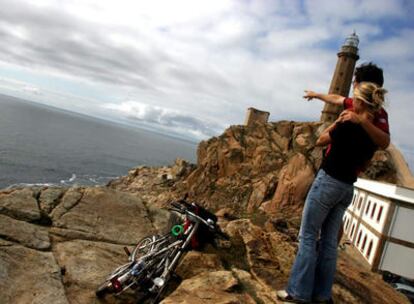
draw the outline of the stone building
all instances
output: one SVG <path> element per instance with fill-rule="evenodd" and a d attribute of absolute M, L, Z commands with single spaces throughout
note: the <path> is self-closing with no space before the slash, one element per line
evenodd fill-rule
<path fill-rule="evenodd" d="M 252 107 L 248 108 L 244 125 L 249 126 L 250 126 L 256 122 L 261 123 L 267 123 L 270 113 L 266 111 L 262 111 Z"/>

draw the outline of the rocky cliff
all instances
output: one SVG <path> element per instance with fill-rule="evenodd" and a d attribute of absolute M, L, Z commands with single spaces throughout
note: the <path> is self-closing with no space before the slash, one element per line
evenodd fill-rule
<path fill-rule="evenodd" d="M 204 252 L 189 252 L 176 271 L 182 280 L 161 303 L 276 303 L 275 290 L 285 286 L 297 247 L 296 238 L 304 198 L 321 160 L 321 150 L 313 146 L 321 126 L 317 123 L 299 123 L 283 121 L 278 123 L 253 125 L 248 128 L 240 126 L 229 127 L 222 135 L 199 144 L 197 166 L 178 159 L 171 167 L 152 168 L 140 167 L 132 169 L 127 176 L 115 180 L 105 187 L 92 187 L 56 188 L 48 187 L 0 190 L 0 291 L 2 303 L 136 303 L 133 292 L 117 297 L 110 296 L 100 302 L 94 297 L 94 290 L 108 273 L 127 259 L 122 246 L 131 246 L 143 236 L 163 231 L 169 214 L 163 208 L 168 201 L 188 194 L 190 198 L 217 212 L 221 226 L 231 237 L 230 243 L 218 248 L 208 247 Z M 334 289 L 334 297 L 337 303 L 408 303 L 406 299 L 383 282 L 378 274 L 371 273 L 353 253 L 353 248 L 347 247 L 340 255 Z M 366 172 L 370 176 L 391 181 L 395 178 L 387 153 L 379 152 Z"/>
<path fill-rule="evenodd" d="M 196 167 L 180 159 L 172 167 L 164 172 L 156 171 L 159 175 L 159 186 L 170 184 L 170 187 L 158 189 L 152 185 L 153 195 L 150 199 L 151 203 L 160 206 L 169 199 L 177 198 L 186 194 L 191 198 L 214 210 L 227 208 L 239 217 L 256 215 L 258 213 L 265 213 L 269 216 L 283 214 L 290 218 L 300 214 L 306 194 L 322 161 L 323 150 L 314 145 L 324 125 L 320 123 L 301 123 L 289 121 L 281 121 L 276 123 L 256 124 L 249 126 L 231 126 L 220 136 L 199 143 Z M 397 176 L 389 151 L 377 151 L 362 177 L 397 183 Z M 147 187 L 144 182 L 155 177 L 150 168 L 140 167 L 130 170 L 129 175 L 109 183 L 109 187 L 138 194 Z"/>

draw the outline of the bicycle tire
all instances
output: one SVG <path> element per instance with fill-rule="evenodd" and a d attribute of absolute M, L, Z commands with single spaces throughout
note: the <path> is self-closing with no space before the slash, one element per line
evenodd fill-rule
<path fill-rule="evenodd" d="M 160 288 L 158 292 L 157 293 L 157 294 L 153 300 L 152 298 L 151 304 L 158 304 L 163 297 L 163 296 L 165 293 L 167 285 L 167 281 L 166 284 Z"/>
<path fill-rule="evenodd" d="M 103 283 L 96 289 L 95 294 L 97 298 L 101 298 L 105 297 L 106 294 L 113 293 L 112 284 L 108 281 L 106 281 Z"/>
<path fill-rule="evenodd" d="M 164 285 L 158 290 L 155 296 L 151 301 L 151 304 L 157 304 L 161 302 L 164 298 L 170 294 L 178 287 L 182 280 L 178 275 L 176 275 L 174 271 L 171 271 L 167 277 L 167 278 Z"/>
<path fill-rule="evenodd" d="M 101 285 L 99 285 L 95 292 L 95 293 L 98 298 L 102 298 L 107 294 L 116 292 L 113 290 L 112 283 L 109 281 L 113 278 L 119 276 L 123 274 L 127 271 L 129 271 L 129 267 L 133 264 L 132 263 L 128 263 L 123 265 L 122 265 L 117 268 L 108 275 L 105 280 Z"/>
<path fill-rule="evenodd" d="M 120 276 L 126 272 L 127 271 L 129 271 L 129 268 L 133 265 L 130 261 L 129 263 L 124 264 L 118 267 L 107 276 L 106 281 L 109 281 L 116 276 Z"/>
<path fill-rule="evenodd" d="M 151 278 L 159 277 L 160 276 L 164 277 L 165 281 L 163 286 L 159 287 L 157 291 L 152 294 L 156 294 L 155 295 L 151 301 L 151 304 L 155 304 L 160 302 L 162 300 L 170 286 L 170 281 L 171 279 L 174 275 L 174 271 L 177 266 L 178 263 L 171 269 L 166 272 L 165 273 L 166 268 L 164 267 L 169 267 L 169 263 L 173 260 L 175 255 L 180 251 L 175 250 L 173 250 L 177 248 L 172 248 L 163 255 L 163 258 L 167 258 L 168 259 L 161 263 L 163 264 L 153 265 L 156 266 L 156 267 L 151 275 Z"/>
<path fill-rule="evenodd" d="M 153 243 L 150 247 L 150 244 L 154 242 L 157 237 L 157 236 L 153 235 L 155 236 L 149 236 L 145 237 L 138 242 L 131 254 L 131 260 L 133 261 L 138 259 L 136 258 L 144 255 L 150 252 L 154 249 L 155 245 Z"/>

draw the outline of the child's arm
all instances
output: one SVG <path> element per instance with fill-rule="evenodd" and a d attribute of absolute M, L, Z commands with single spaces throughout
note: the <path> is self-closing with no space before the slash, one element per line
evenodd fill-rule
<path fill-rule="evenodd" d="M 335 94 L 323 94 L 312 91 L 305 90 L 305 95 L 302 97 L 309 101 L 315 98 L 327 103 L 335 105 L 343 105 L 343 103 L 345 99 L 345 97 Z"/>

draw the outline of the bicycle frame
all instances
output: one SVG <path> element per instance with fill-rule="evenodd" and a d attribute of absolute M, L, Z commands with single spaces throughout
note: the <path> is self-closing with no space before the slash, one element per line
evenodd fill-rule
<path fill-rule="evenodd" d="M 146 293 L 149 291 L 148 295 L 152 293 L 157 295 L 153 299 L 155 304 L 159 301 L 174 271 L 183 255 L 190 249 L 190 243 L 202 224 L 206 226 L 212 231 L 220 233 L 220 229 L 216 227 L 215 221 L 210 218 L 205 219 L 192 212 L 191 205 L 184 202 L 183 206 L 178 203 L 172 203 L 173 208 L 169 208 L 169 210 L 185 215 L 185 225 L 184 230 L 178 235 L 173 235 L 178 238 L 173 241 L 171 233 L 160 236 L 153 235 L 142 239 L 136 246 L 131 255 L 127 249 L 129 262 L 119 267 L 108 276 L 105 282 L 98 288 L 96 293 L 98 297 L 102 296 L 106 293 L 112 293 L 119 294 L 134 285 Z M 144 255 L 138 257 L 139 252 Z"/>

